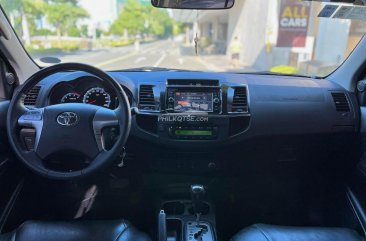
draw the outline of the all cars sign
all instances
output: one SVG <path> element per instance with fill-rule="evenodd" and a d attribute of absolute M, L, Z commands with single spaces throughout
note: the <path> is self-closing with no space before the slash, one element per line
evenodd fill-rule
<path fill-rule="evenodd" d="M 309 18 L 310 6 L 309 2 L 304 2 L 300 0 L 282 0 L 281 3 L 279 21 L 279 29 L 277 43 L 277 47 L 305 47 L 308 28 Z"/>

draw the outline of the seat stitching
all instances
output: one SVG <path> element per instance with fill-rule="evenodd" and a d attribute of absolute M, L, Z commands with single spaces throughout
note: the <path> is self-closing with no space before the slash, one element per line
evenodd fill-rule
<path fill-rule="evenodd" d="M 123 234 L 126 230 L 130 228 L 130 227 L 125 224 L 127 223 L 123 223 L 123 227 L 124 225 L 125 227 L 121 232 L 116 238 L 115 241 L 119 241 L 118 240 Z"/>
<path fill-rule="evenodd" d="M 256 225 L 252 225 L 259 230 L 268 241 L 273 241 L 267 233 L 260 227 L 258 226 L 260 225 L 254 224 Z"/>

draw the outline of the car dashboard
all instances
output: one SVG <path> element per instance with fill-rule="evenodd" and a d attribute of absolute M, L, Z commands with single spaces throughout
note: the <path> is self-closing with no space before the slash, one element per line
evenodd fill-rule
<path fill-rule="evenodd" d="M 164 146 L 177 149 L 188 150 L 226 146 L 260 137 L 305 135 L 341 133 L 354 133 L 358 130 L 356 100 L 355 96 L 336 84 L 325 79 L 317 79 L 298 77 L 269 75 L 170 71 L 151 72 L 109 72 L 110 75 L 118 81 L 128 96 L 133 113 L 131 131 L 130 136 L 159 146 Z M 24 100 L 31 100 L 24 104 L 40 107 L 55 104 L 71 102 L 81 102 L 89 104 L 94 104 L 113 109 L 118 105 L 115 94 L 104 85 L 102 80 L 81 72 L 65 72 L 50 76 L 43 80 Z"/>

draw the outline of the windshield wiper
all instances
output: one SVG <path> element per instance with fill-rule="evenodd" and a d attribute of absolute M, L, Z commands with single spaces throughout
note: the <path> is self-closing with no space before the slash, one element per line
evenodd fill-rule
<path fill-rule="evenodd" d="M 298 77 L 311 78 L 317 79 L 321 78 L 317 76 L 312 76 L 297 74 L 290 74 L 282 73 L 267 71 L 259 71 L 257 72 L 235 72 L 238 74 L 247 74 L 262 75 L 266 75 L 283 76 Z"/>

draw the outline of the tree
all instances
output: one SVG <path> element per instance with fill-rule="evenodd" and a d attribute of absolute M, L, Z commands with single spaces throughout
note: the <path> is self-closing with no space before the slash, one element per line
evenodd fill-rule
<path fill-rule="evenodd" d="M 22 38 L 26 44 L 30 44 L 30 39 L 31 31 L 35 31 L 35 20 L 41 18 L 44 12 L 43 13 L 44 8 L 44 4 L 43 0 L 0 0 L 0 3 L 9 15 L 11 22 L 18 30 L 17 32 L 22 34 Z M 20 22 L 22 28 L 18 28 L 15 23 Z"/>
<path fill-rule="evenodd" d="M 110 34 L 123 35 L 127 29 L 128 33 L 133 35 L 140 34 L 150 34 L 158 37 L 162 37 L 172 32 L 173 21 L 166 10 L 159 9 L 149 6 L 142 5 L 139 1 L 133 0 L 127 0 L 120 14 L 117 19 L 112 25 L 110 29 Z"/>
<path fill-rule="evenodd" d="M 118 17 L 112 25 L 110 29 L 110 33 L 120 35 L 122 35 L 126 29 L 129 33 L 130 34 L 135 35 L 144 31 L 145 25 L 145 13 L 144 8 L 140 3 L 135 0 L 127 0 L 123 8 L 123 9 Z"/>
<path fill-rule="evenodd" d="M 147 29 L 148 33 L 149 33 L 158 37 L 163 37 L 171 34 L 172 32 L 173 25 L 173 21 L 166 10 L 164 10 L 153 7 L 149 6 L 151 7 L 147 7 L 147 16 L 148 20 L 150 23 L 150 27 Z"/>
<path fill-rule="evenodd" d="M 60 43 L 60 37 L 67 34 L 68 30 L 76 26 L 77 21 L 80 19 L 89 17 L 88 12 L 83 8 L 79 6 L 77 0 L 48 0 L 46 7 L 46 13 L 48 22 L 55 27 L 58 38 Z"/>

